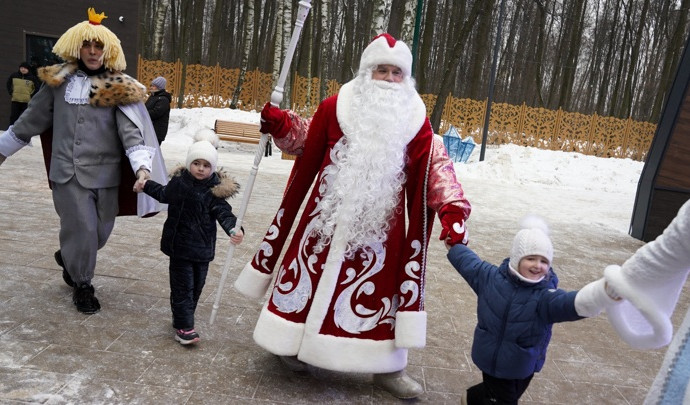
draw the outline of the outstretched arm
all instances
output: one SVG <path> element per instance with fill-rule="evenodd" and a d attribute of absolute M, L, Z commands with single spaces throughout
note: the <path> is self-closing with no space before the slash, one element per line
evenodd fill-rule
<path fill-rule="evenodd" d="M 629 301 L 608 312 L 608 318 L 623 340 L 635 348 L 642 349 L 656 348 L 667 345 L 672 337 L 673 329 L 670 318 L 677 304 L 680 293 L 690 270 L 690 200 L 681 207 L 674 219 L 659 237 L 638 249 L 622 266 L 608 266 L 605 271 L 606 280 L 615 293 Z"/>

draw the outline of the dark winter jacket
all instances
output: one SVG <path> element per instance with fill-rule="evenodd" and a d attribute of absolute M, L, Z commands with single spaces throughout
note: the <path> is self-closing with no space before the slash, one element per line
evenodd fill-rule
<path fill-rule="evenodd" d="M 37 77 L 30 73 L 25 75 L 18 71 L 11 74 L 8 79 L 6 84 L 8 93 L 11 97 L 11 101 L 15 102 L 28 103 L 33 95 L 39 90 L 40 82 Z"/>
<path fill-rule="evenodd" d="M 532 284 L 523 281 L 510 271 L 507 259 L 498 267 L 482 260 L 467 246 L 457 244 L 450 249 L 447 256 L 449 260 L 478 296 L 477 313 L 478 323 L 475 329 L 472 351 L 472 359 L 479 369 L 493 377 L 507 379 L 523 379 L 541 370 L 544 363 L 553 323 L 583 319 L 576 312 L 574 302 L 577 291 L 567 292 L 557 288 L 558 279 L 551 268 L 548 277 L 538 283 Z"/>
<path fill-rule="evenodd" d="M 160 145 L 166 137 L 168 130 L 169 119 L 170 111 L 170 105 L 172 98 L 171 94 L 164 90 L 160 90 L 150 95 L 145 104 L 151 118 L 155 132 Z"/>
<path fill-rule="evenodd" d="M 179 167 L 173 174 L 169 183 L 165 187 L 152 180 L 147 181 L 144 188 L 144 192 L 162 203 L 168 204 L 168 216 L 164 224 L 161 241 L 161 251 L 172 258 L 200 262 L 209 262 L 213 260 L 215 253 L 217 221 L 228 235 L 235 226 L 237 219 L 226 199 L 235 195 L 239 188 L 238 184 L 224 172 L 218 171 L 212 174 L 209 178 L 202 181 L 195 179 L 185 167 Z"/>

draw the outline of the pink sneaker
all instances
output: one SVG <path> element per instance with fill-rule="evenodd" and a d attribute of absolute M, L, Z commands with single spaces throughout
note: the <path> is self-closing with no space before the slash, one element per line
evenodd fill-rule
<path fill-rule="evenodd" d="M 177 329 L 175 338 L 179 343 L 183 345 L 194 344 L 200 340 L 198 333 L 197 334 L 193 328 L 188 330 L 181 329 Z"/>

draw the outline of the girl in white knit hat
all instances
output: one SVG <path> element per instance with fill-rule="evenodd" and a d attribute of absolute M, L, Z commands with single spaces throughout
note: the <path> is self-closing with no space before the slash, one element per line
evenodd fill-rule
<path fill-rule="evenodd" d="M 230 244 L 240 244 L 243 239 L 243 229 L 235 229 L 237 219 L 226 199 L 235 195 L 240 186 L 222 170 L 216 170 L 218 154 L 216 149 L 217 139 L 202 139 L 196 141 L 189 149 L 185 166 L 180 166 L 173 172 L 170 182 L 165 186 L 151 180 L 139 181 L 135 186 L 135 191 L 144 192 L 162 203 L 168 204 L 168 216 L 164 225 L 161 241 L 161 251 L 170 257 L 169 273 L 171 294 L 170 299 L 176 340 L 184 345 L 199 342 L 199 334 L 195 331 L 194 313 L 206 279 L 209 263 L 214 258 L 216 239 L 216 220 L 230 237 Z"/>
<path fill-rule="evenodd" d="M 483 382 L 469 388 L 463 393 L 462 404 L 482 404 L 486 403 L 515 404 L 527 388 L 535 372 L 540 371 L 544 363 L 553 323 L 577 320 L 598 315 L 606 307 L 614 305 L 617 301 L 609 295 L 603 278 L 588 284 L 578 291 L 565 291 L 557 288 L 558 279 L 552 269 L 553 249 L 547 224 L 540 217 L 528 216 L 521 221 L 521 229 L 515 236 L 510 256 L 499 266 L 483 261 L 467 246 L 459 243 L 449 247 L 448 259 L 478 296 L 477 312 L 478 322 L 475 329 L 472 350 L 472 360 L 482 372 Z"/>

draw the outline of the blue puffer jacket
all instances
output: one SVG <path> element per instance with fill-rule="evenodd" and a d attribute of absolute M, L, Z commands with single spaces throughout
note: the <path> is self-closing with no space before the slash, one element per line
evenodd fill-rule
<path fill-rule="evenodd" d="M 215 253 L 217 221 L 228 235 L 235 226 L 237 219 L 226 199 L 235 195 L 240 186 L 223 172 L 219 171 L 212 174 L 209 178 L 202 181 L 196 180 L 186 168 L 180 167 L 173 174 L 169 183 L 163 186 L 151 180 L 147 181 L 144 187 L 144 192 L 160 202 L 169 204 L 168 209 L 168 216 L 164 224 L 161 242 L 161 251 L 172 258 L 181 259 L 198 262 L 209 262 L 213 260 Z"/>
<path fill-rule="evenodd" d="M 574 302 L 577 291 L 567 292 L 557 288 L 558 279 L 551 268 L 548 277 L 535 285 L 522 281 L 509 270 L 507 259 L 498 267 L 482 260 L 469 248 L 459 243 L 450 249 L 447 256 L 449 260 L 478 296 L 477 316 L 478 323 L 475 329 L 472 351 L 472 359 L 479 369 L 493 377 L 507 379 L 523 379 L 541 370 L 545 361 L 546 352 L 551 336 L 552 323 L 583 319 L 576 312 Z"/>

